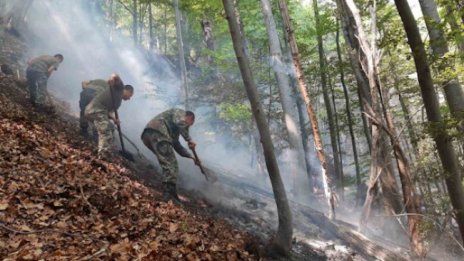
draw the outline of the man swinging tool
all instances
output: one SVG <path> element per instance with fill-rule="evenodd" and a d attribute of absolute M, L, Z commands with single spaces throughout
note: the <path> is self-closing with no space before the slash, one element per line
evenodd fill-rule
<path fill-rule="evenodd" d="M 128 100 L 134 95 L 134 90 L 132 86 L 128 85 L 124 85 L 120 77 L 114 74 L 107 82 L 107 85 L 102 92 L 96 94 L 96 95 L 85 108 L 85 117 L 94 124 L 98 134 L 98 155 L 100 159 L 111 160 L 111 149 L 113 142 L 113 127 L 110 121 L 110 118 L 117 125 L 121 124 L 119 120 L 115 115 L 115 111 L 120 107 L 122 100 Z"/>
<path fill-rule="evenodd" d="M 187 149 L 180 144 L 179 139 L 180 134 L 187 141 L 189 148 L 194 149 L 196 145 L 192 140 L 189 134 L 189 127 L 193 125 L 195 120 L 195 116 L 193 112 L 180 109 L 170 109 L 155 116 L 146 126 L 142 133 L 141 138 L 146 147 L 152 151 L 157 157 L 165 177 L 164 182 L 164 186 L 163 200 L 167 201 L 170 199 L 180 203 L 176 190 L 176 186 L 178 171 L 178 166 L 174 150 L 183 157 L 192 159 L 196 165 L 200 166 L 201 162 L 191 155 Z"/>

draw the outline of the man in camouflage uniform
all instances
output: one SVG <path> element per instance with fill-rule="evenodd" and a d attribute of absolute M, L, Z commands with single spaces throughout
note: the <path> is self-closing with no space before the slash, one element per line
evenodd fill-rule
<path fill-rule="evenodd" d="M 181 135 L 188 144 L 189 148 L 194 148 L 196 145 L 189 135 L 189 127 L 194 124 L 195 116 L 193 112 L 180 109 L 170 109 L 154 117 L 146 126 L 141 136 L 141 138 L 144 143 L 157 157 L 165 177 L 164 181 L 165 187 L 163 195 L 164 200 L 172 199 L 177 202 L 180 202 L 176 190 L 176 185 L 178 170 L 178 166 L 174 150 L 183 157 L 189 158 L 193 159 L 196 165 L 200 164 L 179 142 L 179 136 Z"/>
<path fill-rule="evenodd" d="M 88 121 L 85 117 L 85 110 L 87 106 L 96 95 L 101 92 L 108 88 L 108 81 L 101 79 L 96 79 L 94 80 L 82 81 L 82 90 L 80 94 L 79 106 L 80 108 L 80 116 L 79 123 L 80 121 L 81 134 L 86 137 L 88 136 L 88 129 L 89 125 Z"/>
<path fill-rule="evenodd" d="M 47 93 L 47 83 L 48 79 L 51 75 L 58 67 L 63 60 L 63 55 L 57 54 L 53 56 L 46 55 L 40 56 L 29 61 L 28 66 L 26 73 L 27 81 L 29 89 L 31 103 L 33 107 L 40 111 L 49 110 L 53 109 L 50 107 L 46 107 L 45 105 Z"/>
<path fill-rule="evenodd" d="M 85 108 L 85 117 L 92 122 L 96 129 L 98 134 L 98 154 L 100 159 L 109 160 L 111 159 L 111 155 L 113 139 L 113 127 L 110 121 L 110 119 L 119 126 L 120 122 L 115 116 L 115 112 L 120 106 L 123 100 L 128 100 L 133 96 L 134 90 L 132 86 L 128 85 L 124 85 L 122 81 L 118 75 L 112 75 L 111 79 L 107 81 L 106 85 L 102 91 L 96 94 L 96 95 Z"/>

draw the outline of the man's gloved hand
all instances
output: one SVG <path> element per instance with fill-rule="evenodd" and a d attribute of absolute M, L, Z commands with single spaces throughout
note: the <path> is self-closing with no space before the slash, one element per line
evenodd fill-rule
<path fill-rule="evenodd" d="M 188 145 L 190 149 L 195 149 L 196 145 L 196 143 L 190 140 L 189 142 L 188 140 Z"/>

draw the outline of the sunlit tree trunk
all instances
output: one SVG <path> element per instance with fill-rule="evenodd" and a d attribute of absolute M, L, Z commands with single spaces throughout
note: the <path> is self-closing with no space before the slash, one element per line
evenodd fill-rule
<path fill-rule="evenodd" d="M 336 41 L 337 53 L 339 69 L 340 77 L 340 81 L 342 85 L 344 94 L 346 115 L 347 115 L 349 131 L 352 145 L 353 155 L 355 165 L 356 175 L 357 197 L 357 202 L 360 198 L 361 180 L 361 173 L 358 156 L 358 152 L 356 143 L 356 139 L 353 128 L 353 123 L 350 100 L 345 80 L 345 76 L 344 71 L 339 38 L 340 34 L 340 28 L 341 27 L 337 26 Z M 338 20 L 337 18 L 337 24 L 338 26 Z"/>
<path fill-rule="evenodd" d="M 301 196 L 304 193 L 310 191 L 310 185 L 306 175 L 300 175 L 304 172 L 304 168 L 305 161 L 304 157 L 305 153 L 303 147 L 302 138 L 298 129 L 298 120 L 296 112 L 295 103 L 294 99 L 292 97 L 292 91 L 290 87 L 290 83 L 289 78 L 285 71 L 281 70 L 287 66 L 283 63 L 283 58 L 280 43 L 274 18 L 272 11 L 271 5 L 269 0 L 261 0 L 261 4 L 263 16 L 269 39 L 269 43 L 271 55 L 271 65 L 274 70 L 279 89 L 279 94 L 284 116 L 284 121 L 289 138 L 289 143 L 291 152 L 290 159 L 291 170 L 292 169 L 294 189 L 297 195 Z"/>
<path fill-rule="evenodd" d="M 464 193 L 462 185 L 461 171 L 457 157 L 451 139 L 446 131 L 440 109 L 438 98 L 433 85 L 433 81 L 427 59 L 426 51 L 415 19 L 407 1 L 405 0 L 394 0 L 404 27 L 415 63 L 419 83 L 428 121 L 434 129 L 431 133 L 435 141 L 439 156 L 441 160 L 443 168 L 445 172 L 444 176 L 448 190 L 449 196 L 456 216 L 456 220 L 458 224 L 462 239 L 464 240 Z"/>
<path fill-rule="evenodd" d="M 235 14 L 234 5 L 232 0 L 223 0 L 223 3 L 231 34 L 234 48 L 242 77 L 251 106 L 252 110 L 260 135 L 269 174 L 277 206 L 279 221 L 277 233 L 273 241 L 273 250 L 281 254 L 289 255 L 291 249 L 292 237 L 292 217 L 285 190 L 280 174 L 276 159 L 268 125 L 266 120 L 261 102 L 259 100 L 257 89 L 253 77 L 248 59 L 244 50 L 242 35 Z"/>
<path fill-rule="evenodd" d="M 334 117 L 334 114 L 329 95 L 329 90 L 327 70 L 326 60 L 323 45 L 322 32 L 319 15 L 319 10 L 317 0 L 313 0 L 313 6 L 315 18 L 315 23 L 317 34 L 319 61 L 321 84 L 323 94 L 324 102 L 326 108 L 329 127 L 330 136 L 332 151 L 334 162 L 335 175 L 334 177 L 337 181 L 337 186 L 339 189 L 339 193 L 343 194 L 342 190 L 342 186 L 343 180 L 342 179 L 340 159 L 340 154 L 336 136 L 336 125 Z"/>
<path fill-rule="evenodd" d="M 308 90 L 304 78 L 303 71 L 300 60 L 300 56 L 297 45 L 288 11 L 288 7 L 285 0 L 279 0 L 279 5 L 288 36 L 289 45 L 291 51 L 300 93 L 304 100 L 308 116 L 310 120 L 314 138 L 316 150 L 321 165 L 322 177 L 325 195 L 330 209 L 330 217 L 335 218 L 335 185 L 331 175 L 328 172 L 328 164 L 321 137 L 318 122 Z"/>
<path fill-rule="evenodd" d="M 185 60 L 184 47 L 182 33 L 181 18 L 182 20 L 181 15 L 179 9 L 179 0 L 174 0 L 174 7 L 176 19 L 176 32 L 178 52 L 179 61 L 181 77 L 182 81 L 182 88 L 184 92 L 184 100 L 185 108 L 189 110 L 189 104 L 188 85 L 187 72 Z"/>

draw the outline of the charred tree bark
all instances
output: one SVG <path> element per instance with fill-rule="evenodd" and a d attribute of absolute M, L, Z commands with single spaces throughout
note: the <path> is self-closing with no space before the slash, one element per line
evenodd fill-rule
<path fill-rule="evenodd" d="M 292 92 L 288 75 L 281 69 L 286 67 L 282 60 L 283 59 L 277 29 L 272 11 L 271 5 L 269 0 L 261 0 L 262 11 L 264 18 L 264 22 L 268 33 L 271 56 L 271 67 L 273 68 L 279 89 L 279 94 L 284 116 L 284 121 L 289 138 L 289 143 L 292 155 L 290 156 L 291 160 L 290 164 L 292 169 L 294 189 L 297 196 L 301 196 L 306 192 L 310 191 L 309 188 L 311 187 L 306 176 L 302 176 L 301 174 L 304 169 L 305 160 L 304 157 L 305 154 L 301 135 L 298 130 L 298 120 L 296 112 L 295 103 L 291 96 Z"/>
<path fill-rule="evenodd" d="M 334 163 L 335 174 L 334 178 L 337 182 L 338 192 L 342 194 L 343 186 L 343 181 L 341 172 L 340 155 L 339 149 L 337 141 L 336 124 L 334 118 L 334 114 L 329 95 L 329 91 L 327 69 L 323 44 L 322 34 L 319 15 L 319 11 L 318 7 L 317 0 L 313 0 L 313 7 L 314 11 L 317 34 L 319 61 L 321 84 L 325 106 L 326 108 L 329 127 L 331 144 Z"/>
<path fill-rule="evenodd" d="M 313 106 L 304 78 L 303 71 L 300 60 L 300 56 L 292 27 L 287 5 L 285 0 L 279 0 L 279 5 L 288 36 L 289 45 L 291 51 L 296 74 L 300 93 L 303 97 L 311 124 L 317 153 L 319 160 L 321 164 L 322 176 L 324 187 L 324 192 L 330 208 L 330 217 L 335 219 L 335 198 L 334 183 L 331 176 L 328 172 L 328 164 L 321 137 L 317 118 Z"/>
<path fill-rule="evenodd" d="M 356 139 L 353 128 L 353 121 L 352 117 L 350 101 L 348 91 L 348 89 L 346 85 L 344 71 L 339 38 L 340 33 L 339 26 L 337 26 L 336 38 L 336 42 L 338 61 L 340 77 L 340 81 L 342 85 L 344 94 L 345 102 L 345 107 L 348 120 L 348 124 L 351 141 L 352 144 L 353 156 L 355 164 L 356 175 L 357 195 L 357 202 L 360 198 L 361 176 L 361 172 L 359 164 L 357 147 L 356 143 Z M 337 25 L 339 20 L 337 18 Z"/>
<path fill-rule="evenodd" d="M 260 135 L 269 175 L 273 189 L 275 199 L 277 206 L 279 221 L 278 230 L 276 236 L 273 241 L 273 250 L 284 255 L 289 255 L 291 249 L 292 237 L 292 217 L 284 186 L 282 181 L 274 152 L 274 148 L 271 139 L 267 122 L 265 118 L 263 107 L 259 99 L 256 87 L 251 70 L 248 59 L 244 50 L 242 35 L 236 18 L 234 5 L 232 0 L 223 0 L 223 3 L 229 26 L 234 48 L 244 84 L 247 92 Z"/>
<path fill-rule="evenodd" d="M 428 120 L 434 129 L 431 134 L 435 141 L 439 156 L 445 171 L 445 179 L 450 199 L 456 216 L 456 220 L 458 224 L 462 239 L 464 240 L 464 193 L 461 181 L 461 171 L 457 157 L 451 139 L 444 128 L 444 124 L 440 109 L 438 98 L 434 88 L 431 73 L 428 64 L 426 51 L 415 19 L 409 6 L 407 0 L 394 0 L 400 16 L 408 39 L 408 43 L 411 49 L 415 64 L 422 96 Z"/>
<path fill-rule="evenodd" d="M 184 92 L 184 100 L 185 108 L 189 110 L 189 104 L 188 85 L 187 72 L 185 59 L 183 39 L 182 35 L 181 16 L 179 9 L 179 0 L 174 0 L 174 6 L 176 21 L 176 32 L 178 52 L 180 69 L 181 76 L 182 82 L 182 88 Z"/>

